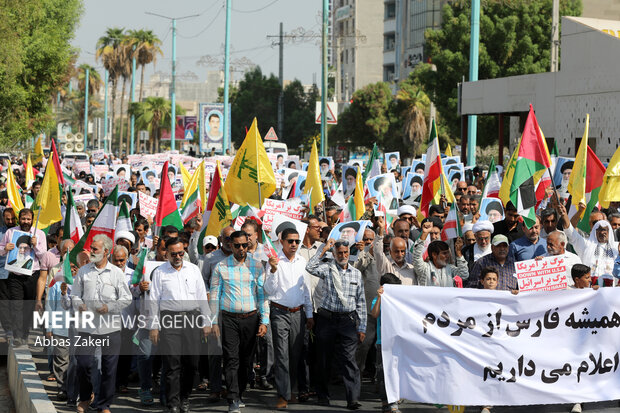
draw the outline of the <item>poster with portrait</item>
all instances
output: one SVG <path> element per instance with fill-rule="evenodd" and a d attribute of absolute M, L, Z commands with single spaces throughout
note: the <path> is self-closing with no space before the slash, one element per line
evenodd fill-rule
<path fill-rule="evenodd" d="M 331 177 L 332 175 L 331 171 L 334 170 L 334 162 L 332 157 L 330 156 L 326 156 L 324 157 L 320 157 L 319 160 L 319 166 L 322 179 L 323 178 L 327 177 Z"/>
<path fill-rule="evenodd" d="M 296 181 L 294 197 L 301 198 L 305 188 L 305 184 L 307 175 L 307 172 L 299 171 L 298 176 Z"/>
<path fill-rule="evenodd" d="M 403 183 L 403 188 L 402 199 L 407 200 L 411 198 L 417 198 L 418 195 L 422 193 L 424 174 L 412 173 L 411 172 L 407 174 L 406 178 Z"/>
<path fill-rule="evenodd" d="M 556 161 L 556 165 L 553 178 L 555 188 L 560 190 L 562 197 L 567 191 L 568 184 L 570 177 L 574 164 L 575 158 L 562 157 L 558 157 Z"/>
<path fill-rule="evenodd" d="M 365 229 L 371 227 L 372 225 L 371 221 L 363 220 L 358 221 L 350 221 L 337 224 L 331 231 L 328 238 L 332 238 L 337 241 L 343 239 L 348 241 L 349 243 L 350 252 L 349 261 L 354 262 L 357 258 L 359 252 L 355 243 L 362 241 Z"/>
<path fill-rule="evenodd" d="M 270 235 L 271 241 L 278 241 L 281 233 L 284 229 L 289 228 L 296 229 L 299 234 L 299 238 L 302 240 L 304 239 L 307 228 L 307 224 L 302 222 L 283 215 L 278 214 L 274 215 L 271 227 Z"/>
<path fill-rule="evenodd" d="M 127 203 L 127 205 L 130 210 L 137 207 L 138 199 L 138 193 L 136 192 L 119 192 L 118 195 L 118 205 L 120 206 L 123 201 Z"/>
<path fill-rule="evenodd" d="M 447 165 L 451 165 L 460 163 L 460 157 L 456 156 L 452 156 L 450 157 L 446 156 L 441 158 L 442 165 L 444 166 L 444 170 L 445 169 Z"/>
<path fill-rule="evenodd" d="M 502 203 L 500 199 L 490 197 L 486 197 L 482 199 L 479 210 L 480 214 L 479 221 L 483 221 L 487 220 L 493 223 L 497 222 L 504 219 L 504 211 Z"/>
<path fill-rule="evenodd" d="M 291 169 L 301 170 L 301 163 L 298 155 L 289 155 L 286 160 L 285 163 L 285 167 Z"/>
<path fill-rule="evenodd" d="M 395 169 L 399 171 L 400 163 L 400 153 L 398 152 L 388 152 L 390 153 L 385 153 L 385 162 L 387 169 L 387 171 L 391 171 Z"/>
<path fill-rule="evenodd" d="M 226 123 L 227 127 L 227 131 L 223 131 L 224 123 L 224 103 L 208 103 L 199 105 L 200 120 L 200 151 L 203 153 L 209 153 L 213 150 L 217 153 L 223 153 L 223 148 L 224 138 L 230 136 L 230 105 L 229 103 L 228 118 Z"/>
<path fill-rule="evenodd" d="M 411 172 L 418 173 L 422 174 L 423 175 L 425 171 L 425 165 L 424 161 L 420 160 L 414 160 L 412 163 Z"/>
<path fill-rule="evenodd" d="M 379 175 L 372 178 L 368 179 L 367 184 L 369 193 L 371 197 L 375 197 L 379 201 L 379 194 L 381 194 L 386 203 L 389 207 L 388 209 L 398 209 L 398 200 L 399 194 L 393 173 L 387 173 L 385 174 Z"/>
<path fill-rule="evenodd" d="M 344 165 L 342 167 L 342 186 L 344 197 L 346 198 L 353 195 L 355 189 L 356 183 L 357 171 L 358 171 L 356 166 Z"/>
<path fill-rule="evenodd" d="M 118 165 L 114 165 L 113 167 L 114 175 L 116 177 L 120 177 L 128 181 L 130 181 L 131 173 L 131 169 L 130 165 L 126 164 L 122 164 Z"/>
<path fill-rule="evenodd" d="M 33 272 L 32 268 L 34 260 L 34 251 L 31 247 L 31 233 L 16 230 L 12 234 L 10 243 L 14 244 L 14 248 L 8 252 L 5 265 L 6 270 L 12 273 L 31 276 Z"/>
<path fill-rule="evenodd" d="M 407 175 L 410 171 L 411 170 L 411 166 L 401 166 L 400 173 L 401 181 L 404 181 Z"/>
<path fill-rule="evenodd" d="M 160 184 L 160 180 L 158 176 L 158 172 L 153 169 L 149 169 L 141 171 L 141 179 L 144 184 L 150 189 L 151 195 L 155 193 L 155 191 L 159 188 Z"/>

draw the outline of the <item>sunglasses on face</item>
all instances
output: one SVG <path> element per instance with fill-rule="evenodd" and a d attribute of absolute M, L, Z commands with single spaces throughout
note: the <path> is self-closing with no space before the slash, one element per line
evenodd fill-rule
<path fill-rule="evenodd" d="M 181 251 L 179 252 L 170 252 L 170 255 L 173 257 L 183 257 L 185 253 L 185 251 Z"/>
<path fill-rule="evenodd" d="M 342 246 L 348 247 L 349 246 L 349 242 L 347 241 L 339 241 L 334 244 L 334 245 L 337 249 L 338 248 Z"/>
<path fill-rule="evenodd" d="M 246 249 L 248 248 L 249 243 L 233 243 L 234 248 L 239 249 L 241 248 Z"/>
<path fill-rule="evenodd" d="M 297 245 L 299 245 L 301 241 L 302 240 L 296 239 L 287 239 L 288 244 L 293 244 L 293 243 Z"/>

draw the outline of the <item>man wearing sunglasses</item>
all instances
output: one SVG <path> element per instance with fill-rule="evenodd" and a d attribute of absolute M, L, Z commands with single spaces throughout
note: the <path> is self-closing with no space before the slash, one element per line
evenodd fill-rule
<path fill-rule="evenodd" d="M 357 410 L 362 406 L 359 402 L 360 392 L 360 373 L 355 359 L 358 343 L 364 342 L 367 319 L 367 313 L 364 287 L 361 272 L 348 263 L 350 251 L 348 241 L 329 239 L 327 243 L 311 258 L 306 267 L 306 271 L 324 281 L 324 288 L 325 294 L 320 307 L 317 311 L 316 330 L 319 363 L 319 377 L 317 383 L 317 391 L 320 405 L 330 405 L 328 389 L 331 355 L 335 354 L 337 365 L 341 366 L 347 402 L 347 409 L 352 410 Z M 323 263 L 322 259 L 326 252 L 332 248 L 333 260 Z"/>
<path fill-rule="evenodd" d="M 219 337 L 221 331 L 225 378 L 230 413 L 239 413 L 242 395 L 247 383 L 257 336 L 262 337 L 266 334 L 269 321 L 269 307 L 263 289 L 265 277 L 264 270 L 261 262 L 253 258 L 247 253 L 249 242 L 247 234 L 242 231 L 235 231 L 230 235 L 232 254 L 216 266 L 211 277 L 210 296 L 211 310 L 213 314 L 220 314 L 213 323 L 213 332 Z"/>
<path fill-rule="evenodd" d="M 287 408 L 288 401 L 295 400 L 292 396 L 292 390 L 297 380 L 297 372 L 300 356 L 303 348 L 304 330 L 302 311 L 306 316 L 306 328 L 311 329 L 314 323 L 309 289 L 304 277 L 307 260 L 296 254 L 301 242 L 297 229 L 287 228 L 281 232 L 282 251 L 278 257 L 272 256 L 269 260 L 269 268 L 267 272 L 264 289 L 269 296 L 270 306 L 270 318 L 273 337 L 275 364 L 275 382 L 279 398 L 276 405 L 278 409 Z"/>
<path fill-rule="evenodd" d="M 149 312 L 150 332 L 149 337 L 154 346 L 159 344 L 159 352 L 162 357 L 165 372 L 166 398 L 168 412 L 189 412 L 189 397 L 192 391 L 194 374 L 199 360 L 201 337 L 209 335 L 211 327 L 211 312 L 208 304 L 207 293 L 200 271 L 196 265 L 184 260 L 185 251 L 182 240 L 176 236 L 165 241 L 168 261 L 157 268 L 151 276 L 152 282 L 150 293 L 146 295 L 146 301 Z"/>

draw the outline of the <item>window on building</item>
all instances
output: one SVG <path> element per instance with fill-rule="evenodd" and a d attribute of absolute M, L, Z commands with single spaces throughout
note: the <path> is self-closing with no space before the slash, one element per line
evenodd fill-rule
<path fill-rule="evenodd" d="M 395 33 L 389 33 L 384 35 L 384 51 L 393 51 L 395 48 Z"/>
<path fill-rule="evenodd" d="M 390 82 L 394 80 L 394 77 L 395 69 L 394 65 L 385 65 L 383 69 L 383 81 L 386 82 Z"/>
<path fill-rule="evenodd" d="M 397 3 L 393 2 L 391 3 L 387 3 L 385 4 L 384 17 L 385 20 L 392 19 L 396 17 L 396 4 Z"/>
<path fill-rule="evenodd" d="M 353 76 L 351 76 L 351 90 L 353 91 L 357 90 L 355 88 L 355 77 Z"/>
<path fill-rule="evenodd" d="M 354 63 L 355 61 L 355 50 L 353 47 L 351 50 L 351 62 Z"/>
<path fill-rule="evenodd" d="M 429 28 L 434 29 L 440 28 L 441 24 L 441 14 L 442 0 L 409 0 L 409 33 L 408 46 L 411 48 L 422 46 L 424 43 L 424 36 L 425 30 Z"/>
<path fill-rule="evenodd" d="M 348 64 L 349 63 L 348 59 L 349 61 L 348 53 L 348 49 L 346 49 L 345 52 L 345 64 Z"/>

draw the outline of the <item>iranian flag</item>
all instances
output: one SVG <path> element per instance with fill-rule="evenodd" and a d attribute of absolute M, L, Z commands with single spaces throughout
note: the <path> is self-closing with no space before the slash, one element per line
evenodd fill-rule
<path fill-rule="evenodd" d="M 494 159 L 492 157 L 487 177 L 483 191 L 482 198 L 488 197 L 492 197 L 499 198 L 499 194 L 501 186 L 501 182 L 499 176 Z"/>
<path fill-rule="evenodd" d="M 444 241 L 462 236 L 462 232 L 456 209 L 456 205 L 457 204 L 453 203 L 447 216 L 441 233 L 441 239 Z"/>
<path fill-rule="evenodd" d="M 69 253 L 67 253 L 63 259 L 62 266 L 60 270 L 56 274 L 49 284 L 48 288 L 50 288 L 57 282 L 64 282 L 70 285 L 74 284 L 73 283 L 73 276 L 71 272 Z"/>
<path fill-rule="evenodd" d="M 63 229 L 63 239 L 69 239 L 73 240 L 76 245 L 80 239 L 84 234 L 83 227 L 73 199 L 72 190 L 66 191 L 68 199 L 67 204 L 65 215 L 65 219 Z"/>
<path fill-rule="evenodd" d="M 133 228 L 130 217 L 129 209 L 126 202 L 123 201 L 120 206 L 119 211 L 118 217 L 116 223 L 116 231 L 132 231 Z"/>
<path fill-rule="evenodd" d="M 443 173 L 439 147 L 438 138 L 434 138 L 429 145 L 427 152 L 423 185 L 420 207 L 418 212 L 425 218 L 428 216 L 428 211 L 432 201 L 439 192 L 442 185 L 442 177 Z"/>
<path fill-rule="evenodd" d="M 262 235 L 262 240 L 265 253 L 268 258 L 277 257 L 278 254 L 273 243 L 269 237 L 268 237 L 263 229 L 261 229 Z"/>
<path fill-rule="evenodd" d="M 118 201 L 118 185 L 115 188 L 106 199 L 103 206 L 99 211 L 94 221 L 88 228 L 86 232 L 79 240 L 75 247 L 71 250 L 70 257 L 70 261 L 77 264 L 77 256 L 80 251 L 89 251 L 93 238 L 99 234 L 103 234 L 107 236 L 113 241 L 116 226 L 116 222 L 119 210 Z"/>
<path fill-rule="evenodd" d="M 509 201 L 515 206 L 518 212 L 522 217 L 526 226 L 530 228 L 536 223 L 535 209 L 538 203 L 544 198 L 545 184 L 543 177 L 551 164 L 550 155 L 544 137 L 536 119 L 532 105 L 530 105 L 530 109 L 519 144 L 513 153 L 506 169 L 505 177 L 500 188 L 500 198 L 505 206 Z"/>
<path fill-rule="evenodd" d="M 145 264 L 148 253 L 148 248 L 143 247 L 140 252 L 138 256 L 138 263 L 133 273 L 131 281 L 131 285 L 136 285 L 140 283 L 143 279 L 145 272 L 145 268 L 146 268 Z"/>
<path fill-rule="evenodd" d="M 162 173 L 158 203 L 155 218 L 155 225 L 159 228 L 170 225 L 176 227 L 179 231 L 183 229 L 183 224 L 171 185 L 167 173 Z M 169 162 L 167 160 L 163 167 L 162 171 L 167 171 Z"/>
<path fill-rule="evenodd" d="M 590 231 L 589 218 L 592 211 L 597 204 L 600 190 L 603 183 L 603 179 L 606 169 L 594 152 L 588 144 L 589 114 L 586 118 L 585 130 L 577 153 L 572 171 L 569 179 L 568 190 L 572 197 L 571 215 L 575 213 L 579 203 L 585 204 L 586 208 L 581 217 L 577 227 L 586 233 Z"/>

